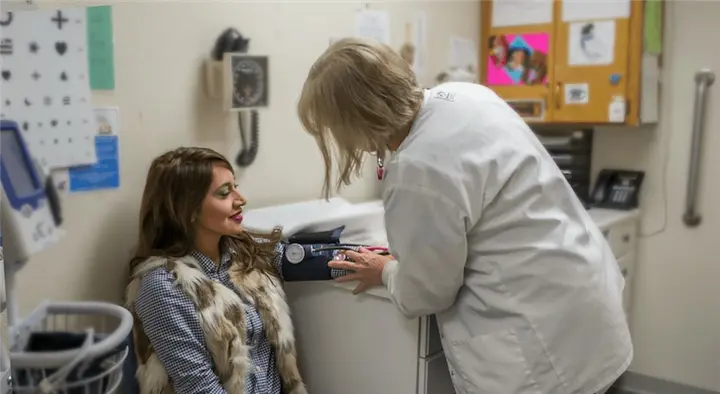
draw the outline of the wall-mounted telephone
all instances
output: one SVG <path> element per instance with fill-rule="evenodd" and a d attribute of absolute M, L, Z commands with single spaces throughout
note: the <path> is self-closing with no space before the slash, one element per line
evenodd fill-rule
<path fill-rule="evenodd" d="M 604 169 L 599 174 L 590 198 L 590 203 L 591 207 L 629 210 L 638 207 L 640 189 L 644 178 L 644 172 L 639 171 Z"/>
<path fill-rule="evenodd" d="M 235 160 L 236 164 L 241 167 L 246 167 L 252 164 L 257 156 L 259 141 L 259 116 L 257 108 L 268 107 L 268 56 L 252 56 L 247 54 L 250 40 L 246 38 L 237 30 L 233 28 L 227 28 L 218 38 L 212 51 L 212 59 L 215 64 L 208 67 L 208 74 L 221 73 L 221 79 L 213 75 L 208 75 L 207 84 L 219 84 L 223 86 L 210 86 L 209 91 L 220 91 L 225 109 L 229 111 L 237 112 L 238 122 L 242 147 Z M 247 123 L 249 123 L 250 132 L 248 137 Z M 245 118 L 249 115 L 249 122 Z"/>

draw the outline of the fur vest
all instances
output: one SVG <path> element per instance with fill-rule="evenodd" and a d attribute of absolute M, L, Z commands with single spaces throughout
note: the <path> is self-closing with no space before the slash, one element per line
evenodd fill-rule
<path fill-rule="evenodd" d="M 137 377 L 142 394 L 170 394 L 174 392 L 165 368 L 155 353 L 135 313 L 134 304 L 144 274 L 156 268 L 163 267 L 174 274 L 175 284 L 189 296 L 195 306 L 207 346 L 215 365 L 215 371 L 228 394 L 245 394 L 245 383 L 246 373 L 252 365 L 246 340 L 245 305 L 240 297 L 230 289 L 208 278 L 197 261 L 191 255 L 176 259 L 151 258 L 138 265 L 134 270 L 126 294 L 127 308 L 136 316 L 133 330 L 135 350 L 138 360 Z M 276 361 L 286 394 L 308 394 L 297 367 L 296 348 L 290 312 L 280 280 L 256 270 L 245 274 L 234 263 L 229 270 L 230 279 L 239 293 L 257 302 L 256 306 L 264 324 L 268 340 L 275 351 Z"/>

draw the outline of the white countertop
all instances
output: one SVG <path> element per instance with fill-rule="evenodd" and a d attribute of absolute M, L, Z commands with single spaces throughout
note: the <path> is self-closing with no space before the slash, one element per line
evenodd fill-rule
<path fill-rule="evenodd" d="M 278 225 L 282 225 L 286 234 L 291 234 L 301 230 L 312 231 L 321 231 L 331 229 L 343 225 L 347 226 L 341 238 L 342 242 L 371 244 L 387 246 L 387 239 L 384 228 L 384 211 L 382 201 L 376 200 L 354 204 L 340 198 L 333 198 L 328 201 L 322 200 L 314 200 L 278 206 L 269 207 L 252 210 L 245 214 L 246 227 L 258 230 L 268 230 Z M 635 220 L 639 217 L 639 210 L 622 211 L 618 210 L 593 208 L 587 211 L 601 231 L 606 231 L 613 226 L 625 222 Z M 388 295 L 384 287 L 377 287 L 366 293 L 388 299 Z M 344 284 L 328 281 L 331 285 L 351 290 L 355 287 L 355 283 Z"/>
<path fill-rule="evenodd" d="M 594 208 L 587 210 L 593 220 L 598 226 L 603 231 L 619 223 L 637 219 L 640 213 L 638 209 L 630 210 L 619 210 L 609 209 Z"/>
<path fill-rule="evenodd" d="M 593 220 L 598 226 L 601 231 L 605 231 L 614 226 L 621 223 L 633 220 L 637 220 L 639 216 L 639 210 L 616 210 L 610 209 L 592 208 L 587 211 Z M 377 234 L 367 235 L 369 240 L 365 241 L 353 238 L 353 242 L 364 243 L 371 243 L 381 245 L 386 245 L 385 234 Z M 384 298 L 389 300 L 389 295 L 387 291 L 384 287 L 376 287 L 366 291 L 365 294 Z M 356 283 L 341 283 L 330 281 L 325 283 L 351 291 L 356 287 Z"/>

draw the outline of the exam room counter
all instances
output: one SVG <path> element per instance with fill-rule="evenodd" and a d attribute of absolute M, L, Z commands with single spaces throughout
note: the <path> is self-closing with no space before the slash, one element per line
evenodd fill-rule
<path fill-rule="evenodd" d="M 627 255 L 627 252 L 634 249 L 637 224 L 639 216 L 639 210 L 635 210 L 623 211 L 619 210 L 594 208 L 587 211 L 608 241 L 615 256 L 619 259 Z M 387 246 L 387 240 L 384 233 L 375 232 L 369 235 L 372 237 L 367 241 L 383 246 Z M 384 287 L 376 287 L 365 292 L 372 295 L 389 299 L 389 295 L 387 291 Z M 351 291 L 355 288 L 356 284 L 352 283 L 322 282 L 324 283 Z M 620 267 L 627 279 L 633 264 L 634 266 L 634 255 L 631 262 L 623 264 L 619 262 Z M 626 311 L 629 307 L 629 296 L 626 296 Z"/>
<path fill-rule="evenodd" d="M 295 325 L 300 369 L 311 394 L 453 394 L 454 390 L 434 315 L 407 320 L 397 309 L 382 286 L 375 288 L 362 295 L 352 295 L 353 284 L 329 282 L 288 282 L 285 286 Z M 321 231 L 346 225 L 341 242 L 363 243 L 377 245 L 387 245 L 384 226 L 382 202 L 378 200 L 355 205 L 337 197 L 326 202 L 319 200 L 259 209 L 246 213 L 246 224 L 252 223 L 255 228 L 268 228 L 280 223 L 288 234 L 302 230 Z M 630 311 L 639 212 L 591 209 L 589 213 L 608 241 L 626 280 L 624 299 L 626 313 Z"/>

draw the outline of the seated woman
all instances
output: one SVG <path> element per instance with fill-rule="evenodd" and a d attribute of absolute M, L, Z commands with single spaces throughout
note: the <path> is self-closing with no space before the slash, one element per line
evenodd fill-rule
<path fill-rule="evenodd" d="M 205 148 L 180 148 L 164 154 L 154 160 L 148 174 L 140 211 L 140 228 L 137 249 L 130 263 L 130 282 L 127 288 L 127 306 L 136 318 L 133 333 L 138 365 L 137 377 L 142 393 L 153 394 L 169 393 L 188 394 L 210 393 L 249 394 L 307 394 L 297 366 L 293 326 L 281 281 L 294 279 L 283 277 L 283 246 L 279 228 L 268 234 L 256 234 L 242 229 L 242 212 L 246 201 L 238 191 L 232 166 L 221 154 Z M 327 258 L 318 264 L 308 264 L 301 280 L 328 279 L 344 273 L 327 267 Z M 297 272 L 297 264 L 285 272 Z"/>

